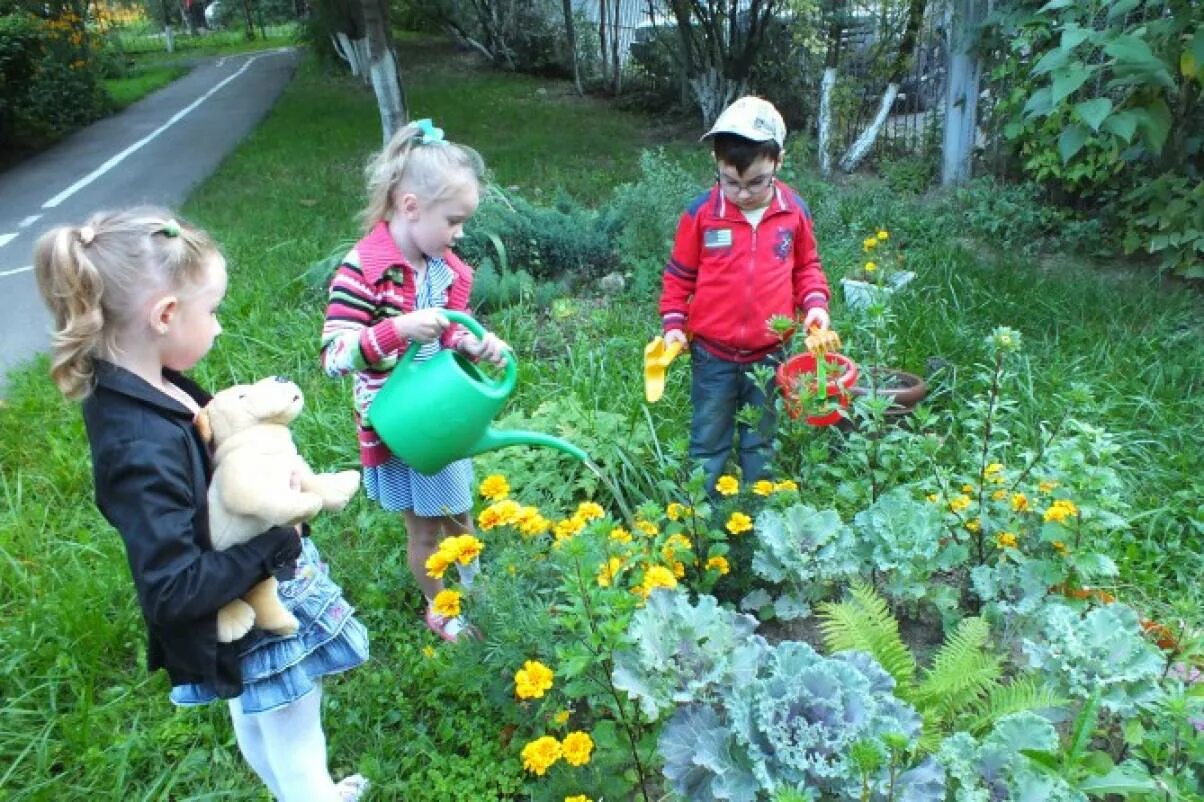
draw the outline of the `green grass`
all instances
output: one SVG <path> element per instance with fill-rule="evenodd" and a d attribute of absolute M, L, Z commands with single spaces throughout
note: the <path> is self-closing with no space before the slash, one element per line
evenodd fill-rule
<path fill-rule="evenodd" d="M 116 109 L 123 109 L 144 97 L 161 88 L 187 73 L 187 69 L 181 65 L 155 67 L 139 71 L 131 76 L 103 80 L 103 87 L 112 99 Z"/>
<path fill-rule="evenodd" d="M 41 362 L 14 374 L 0 412 L 0 772 L 0 797 L 9 800 L 145 799 L 156 800 L 267 799 L 242 765 L 223 706 L 173 712 L 164 675 L 144 672 L 144 634 L 120 542 L 93 508 L 88 453 L 77 409 L 55 395 Z M 1034 368 L 1023 384 L 1016 434 L 1065 413 L 1055 396 L 1076 381 L 1093 394 L 1090 420 L 1124 436 L 1136 526 L 1113 546 L 1126 574 L 1123 597 L 1153 603 L 1199 592 L 1200 500 L 1204 427 L 1199 412 L 1204 336 L 1197 296 L 1124 271 L 1098 270 L 1066 258 L 1034 263 L 974 245 L 954 210 L 898 197 L 875 181 L 834 188 L 804 173 L 791 176 L 810 201 L 831 280 L 852 267 L 862 235 L 884 225 L 899 238 L 920 278 L 898 323 L 897 364 L 922 371 L 926 358 L 939 355 L 964 374 L 980 352 L 977 342 L 998 324 L 1020 329 Z M 306 266 L 355 233 L 363 162 L 381 140 L 372 96 L 348 79 L 328 77 L 308 60 L 265 122 L 191 199 L 183 212 L 213 232 L 230 260 L 231 291 L 222 311 L 226 334 L 195 374 L 208 387 L 285 373 L 302 385 L 308 404 L 294 431 L 305 455 L 320 470 L 357 465 L 348 383 L 326 380 L 315 363 L 324 300 L 300 279 Z M 314 536 L 373 636 L 371 664 L 328 684 L 327 731 L 334 772 L 363 771 L 374 780 L 379 800 L 522 798 L 518 749 L 495 733 L 488 701 L 464 692 L 441 652 L 430 658 L 422 650 L 438 643 L 418 622 L 419 594 L 405 571 L 400 522 L 359 498 L 345 513 L 319 520 Z M 400 46 L 412 115 L 433 117 L 453 139 L 479 147 L 498 182 L 548 200 L 561 188 L 590 203 L 602 203 L 615 183 L 637 179 L 639 149 L 668 142 L 670 155 L 698 161 L 691 127 L 615 111 L 597 100 L 576 98 L 563 83 L 485 71 L 431 39 L 403 37 Z M 688 370 L 672 368 L 665 399 L 646 413 L 640 405 L 639 362 L 642 345 L 656 329 L 655 299 L 639 296 L 614 303 L 582 299 L 568 321 L 553 322 L 543 310 L 522 307 L 496 312 L 488 322 L 514 344 L 522 359 L 521 388 L 510 409 L 531 410 L 543 400 L 573 400 L 583 428 L 613 412 L 611 441 L 679 443 L 687 423 Z M 531 464 L 579 479 L 555 454 L 532 451 Z M 477 473 L 520 460 L 516 451 L 479 460 Z M 634 479 L 656 477 L 652 466 L 631 465 Z"/>
<path fill-rule="evenodd" d="M 154 62 L 177 59 L 183 56 L 193 57 L 236 54 L 296 44 L 299 30 L 295 24 L 272 25 L 264 27 L 264 36 L 260 36 L 260 29 L 256 26 L 254 38 L 248 40 L 242 28 L 213 31 L 201 31 L 194 35 L 176 31 L 173 37 L 173 53 L 166 53 L 166 44 L 160 29 L 144 24 L 114 31 L 109 34 L 115 41 L 118 49 L 139 61 Z"/>

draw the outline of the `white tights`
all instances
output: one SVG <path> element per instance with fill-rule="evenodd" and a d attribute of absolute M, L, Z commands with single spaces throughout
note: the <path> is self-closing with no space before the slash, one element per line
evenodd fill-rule
<path fill-rule="evenodd" d="M 238 745 L 244 757 L 278 802 L 343 802 L 348 799 L 355 799 L 358 794 L 348 795 L 343 783 L 334 784 L 327 766 L 326 742 L 321 723 L 321 684 L 314 690 L 296 701 L 285 706 L 261 713 L 245 714 L 238 699 L 228 700 Z"/>

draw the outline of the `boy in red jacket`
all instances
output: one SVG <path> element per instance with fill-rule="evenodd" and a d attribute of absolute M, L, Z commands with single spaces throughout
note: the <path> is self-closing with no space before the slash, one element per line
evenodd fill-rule
<path fill-rule="evenodd" d="M 786 128 L 782 117 L 770 102 L 748 95 L 726 107 L 704 139 L 712 139 L 716 165 L 716 186 L 696 198 L 683 213 L 664 275 L 660 305 L 666 346 L 689 339 L 692 362 L 690 456 L 704 466 L 708 492 L 713 492 L 738 433 L 738 459 L 744 482 L 763 478 L 776 422 L 772 402 L 749 373 L 758 363 L 774 367 L 782 360 L 780 341 L 767 325 L 774 314 L 802 318 L 804 330 L 829 327 L 829 288 L 819 261 L 810 213 L 797 192 L 775 177 L 782 164 Z M 741 425 L 736 433 L 736 412 L 746 404 L 764 411 L 757 428 Z"/>

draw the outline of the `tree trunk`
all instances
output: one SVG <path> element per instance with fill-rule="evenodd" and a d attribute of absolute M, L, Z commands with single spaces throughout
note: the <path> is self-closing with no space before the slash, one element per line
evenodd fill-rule
<path fill-rule="evenodd" d="M 562 4 L 568 45 L 570 56 L 575 87 L 579 97 L 584 95 L 580 76 L 573 11 L 572 6 L 572 0 L 563 0 Z"/>
<path fill-rule="evenodd" d="M 926 0 L 909 0 L 909 9 L 907 22 L 895 61 L 889 74 L 887 86 L 881 101 L 878 113 L 841 159 L 839 167 L 846 172 L 853 172 L 872 148 L 889 115 L 891 109 L 898 94 L 900 82 L 909 63 L 914 54 L 918 33 L 926 7 Z"/>
<path fill-rule="evenodd" d="M 832 121 L 831 100 L 837 76 L 837 69 L 833 67 L 826 67 L 821 80 L 817 138 L 818 158 L 821 175 L 828 176 L 832 173 L 832 163 L 830 142 Z"/>
<path fill-rule="evenodd" d="M 367 43 L 368 70 L 378 105 L 382 127 L 383 138 L 386 143 L 399 128 L 406 124 L 407 119 L 402 87 L 388 26 L 387 7 L 382 0 L 362 0 L 362 5 Z"/>
<path fill-rule="evenodd" d="M 243 5 L 246 29 L 245 34 L 245 38 L 249 41 L 256 39 L 254 28 L 253 9 L 252 11 L 251 0 L 244 0 Z"/>
<path fill-rule="evenodd" d="M 612 86 L 612 92 L 616 97 L 620 94 L 621 88 L 622 62 L 620 55 L 620 37 L 622 6 L 622 0 L 611 0 L 613 17 L 610 30 L 611 46 L 611 66 L 613 71 Z"/>
<path fill-rule="evenodd" d="M 599 0 L 599 19 L 598 24 L 599 48 L 601 63 L 601 73 L 604 85 L 609 72 L 609 60 L 607 32 L 609 11 L 608 11 L 607 0 Z"/>
<path fill-rule="evenodd" d="M 725 107 L 745 93 L 746 83 L 742 81 L 733 81 L 720 74 L 717 69 L 710 69 L 689 80 L 698 104 L 704 127 L 709 128 Z"/>
<path fill-rule="evenodd" d="M 955 0 L 952 10 L 949 41 L 944 130 L 942 148 L 942 186 L 965 183 L 972 175 L 972 155 L 977 127 L 977 107 L 981 66 L 979 58 L 974 49 L 974 38 L 985 9 L 981 0 Z"/>

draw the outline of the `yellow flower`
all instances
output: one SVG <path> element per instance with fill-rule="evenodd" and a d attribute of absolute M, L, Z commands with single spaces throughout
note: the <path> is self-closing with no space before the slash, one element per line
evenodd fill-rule
<path fill-rule="evenodd" d="M 1003 465 L 999 463 L 990 463 L 985 467 L 983 474 L 984 478 L 990 481 L 998 482 L 1003 480 L 1000 475 L 1003 470 Z"/>
<path fill-rule="evenodd" d="M 798 492 L 798 484 L 793 480 L 788 479 L 777 483 L 774 486 L 775 492 Z"/>
<path fill-rule="evenodd" d="M 1073 502 L 1067 499 L 1058 499 L 1045 511 L 1043 519 L 1046 522 L 1053 522 L 1064 523 L 1067 518 L 1073 517 L 1079 515 L 1079 510 Z"/>
<path fill-rule="evenodd" d="M 975 518 L 965 522 L 965 528 L 972 533 L 978 533 L 981 529 L 981 523 L 979 518 Z"/>
<path fill-rule="evenodd" d="M 926 500 L 930 503 L 936 503 L 940 497 L 938 493 L 931 493 L 926 496 Z"/>
<path fill-rule="evenodd" d="M 992 494 L 992 499 L 998 501 L 1004 500 L 1008 497 L 1008 493 L 1006 489 L 996 489 Z"/>
<path fill-rule="evenodd" d="M 968 483 L 963 485 L 961 489 L 963 493 L 968 494 L 973 494 L 975 491 L 975 487 L 971 484 Z"/>
<path fill-rule="evenodd" d="M 497 511 L 501 524 L 506 525 L 515 523 L 518 519 L 522 508 L 517 502 L 511 499 L 503 499 L 492 505 Z"/>
<path fill-rule="evenodd" d="M 1052 546 L 1056 552 L 1064 556 L 1068 553 L 1068 549 L 1064 542 L 1056 540 L 1052 542 Z"/>
<path fill-rule="evenodd" d="M 611 557 L 605 565 L 600 566 L 597 576 L 597 584 L 602 587 L 609 587 L 623 566 L 623 560 L 618 557 Z"/>
<path fill-rule="evenodd" d="M 958 495 L 951 499 L 948 504 L 950 510 L 956 513 L 960 512 L 968 508 L 971 503 L 971 499 L 966 495 Z"/>
<path fill-rule="evenodd" d="M 751 518 L 747 515 L 741 512 L 733 512 L 726 523 L 725 528 L 732 534 L 737 535 L 750 530 L 753 528 Z"/>
<path fill-rule="evenodd" d="M 774 483 L 767 480 L 759 480 L 753 484 L 753 491 L 756 495 L 764 497 L 770 495 L 774 490 Z"/>
<path fill-rule="evenodd" d="M 677 502 L 670 502 L 666 508 L 666 515 L 670 521 L 677 521 L 683 517 L 686 513 L 687 508 L 683 505 Z"/>
<path fill-rule="evenodd" d="M 588 764 L 594 744 L 589 734 L 582 731 L 574 731 L 565 736 L 562 746 L 563 757 L 571 766 L 582 766 Z"/>
<path fill-rule="evenodd" d="M 440 549 L 430 555 L 425 562 L 426 574 L 432 578 L 441 579 L 446 571 L 451 565 L 455 561 L 455 557 L 447 551 Z"/>
<path fill-rule="evenodd" d="M 653 523 L 642 519 L 638 519 L 635 524 L 636 528 L 649 537 L 657 535 L 659 532 L 659 527 Z"/>
<path fill-rule="evenodd" d="M 590 501 L 586 501 L 580 503 L 574 516 L 587 522 L 591 520 L 604 517 L 605 513 L 602 507 L 597 503 Z"/>
<path fill-rule="evenodd" d="M 632 539 L 631 533 L 623 527 L 614 527 L 609 534 L 609 539 L 619 543 L 630 543 Z"/>
<path fill-rule="evenodd" d="M 680 579 L 685 578 L 685 565 L 680 561 L 672 561 L 672 571 L 675 578 Z"/>
<path fill-rule="evenodd" d="M 516 695 L 522 699 L 542 698 L 546 692 L 553 687 L 554 672 L 545 665 L 538 661 L 525 661 L 522 668 L 515 673 L 515 681 Z"/>
<path fill-rule="evenodd" d="M 432 602 L 432 608 L 436 614 L 446 617 L 451 618 L 459 615 L 461 611 L 461 594 L 457 591 L 445 589 L 441 591 L 437 594 Z"/>
<path fill-rule="evenodd" d="M 1015 548 L 1017 544 L 1017 538 L 1015 534 L 1010 532 L 1001 532 L 996 539 L 997 546 L 1000 548 Z"/>
<path fill-rule="evenodd" d="M 500 500 L 506 497 L 510 492 L 510 488 L 506 479 L 501 474 L 493 474 L 484 478 L 481 483 L 479 488 L 479 492 L 481 496 L 492 501 Z"/>
<path fill-rule="evenodd" d="M 1011 505 L 1013 510 L 1019 512 L 1025 511 L 1029 509 L 1029 502 L 1027 496 L 1023 493 L 1013 493 L 1011 500 Z"/>
<path fill-rule="evenodd" d="M 878 230 L 876 236 L 877 241 L 886 241 L 889 237 L 889 232 L 886 230 Z"/>
<path fill-rule="evenodd" d="M 541 776 L 562 757 L 562 748 L 560 742 L 552 736 L 543 736 L 524 746 L 521 755 L 524 768 L 528 771 Z"/>
<path fill-rule="evenodd" d="M 715 485 L 715 489 L 721 494 L 725 496 L 730 496 L 739 492 L 739 482 L 735 477 L 728 475 L 723 475 L 718 478 Z"/>
<path fill-rule="evenodd" d="M 428 658 L 434 658 L 436 654 L 434 647 L 427 645 L 422 650 L 424 655 Z"/>
<path fill-rule="evenodd" d="M 568 709 L 557 712 L 553 717 L 553 720 L 556 725 L 561 726 L 565 725 L 569 720 L 571 713 Z"/>
<path fill-rule="evenodd" d="M 456 560 L 462 565 L 469 565 L 478 558 L 483 549 L 483 543 L 477 538 L 469 534 L 463 534 L 447 540 L 453 540 L 456 554 Z"/>
<path fill-rule="evenodd" d="M 693 547 L 691 541 L 684 534 L 676 533 L 667 538 L 662 547 L 662 555 L 667 562 L 673 560 L 676 556 L 678 551 L 691 551 Z"/>
<path fill-rule="evenodd" d="M 592 802 L 592 800 L 583 794 L 573 795 L 574 796 L 565 797 L 564 802 Z"/>
<path fill-rule="evenodd" d="M 705 565 L 705 570 L 717 570 L 721 576 L 730 573 L 730 567 L 726 558 L 721 555 L 717 555 L 708 559 Z"/>
<path fill-rule="evenodd" d="M 873 250 L 878 243 L 877 237 L 870 237 L 863 240 L 863 247 L 864 251 L 868 253 Z"/>
<path fill-rule="evenodd" d="M 877 270 L 877 266 L 875 262 L 871 261 L 867 261 L 864 265 L 864 270 L 868 273 L 872 273 Z"/>
<path fill-rule="evenodd" d="M 571 538 L 582 531 L 586 525 L 585 521 L 574 516 L 568 519 L 563 519 L 557 522 L 554 528 L 554 536 L 557 541 L 563 541 Z"/>
<path fill-rule="evenodd" d="M 646 570 L 640 587 L 641 595 L 646 597 L 651 591 L 657 588 L 674 588 L 677 584 L 676 578 L 670 569 L 660 565 L 649 565 Z"/>
<path fill-rule="evenodd" d="M 524 507 L 523 511 L 530 510 L 531 514 L 525 515 L 519 523 L 519 529 L 521 534 L 526 537 L 533 537 L 547 532 L 551 525 L 550 521 L 544 517 L 533 507 Z"/>
<path fill-rule="evenodd" d="M 488 531 L 494 528 L 500 524 L 500 517 L 494 508 L 491 506 L 482 510 L 479 514 L 477 520 L 478 528 L 484 531 Z"/>
<path fill-rule="evenodd" d="M 1038 483 L 1038 488 L 1041 493 L 1047 494 L 1049 493 L 1058 486 L 1058 482 L 1051 480 L 1044 480 Z"/>

